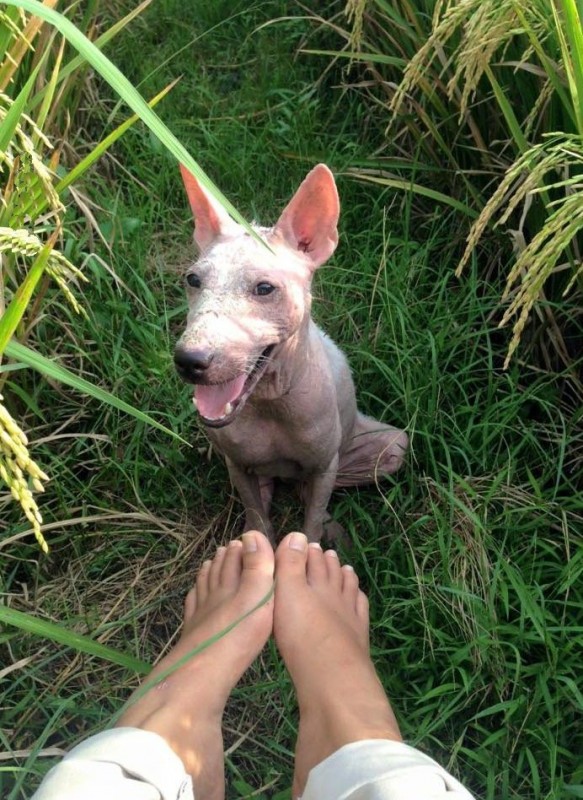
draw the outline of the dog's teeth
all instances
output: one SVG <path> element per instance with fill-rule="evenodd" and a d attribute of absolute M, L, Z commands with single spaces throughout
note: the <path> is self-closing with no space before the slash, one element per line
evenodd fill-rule
<path fill-rule="evenodd" d="M 227 416 L 231 414 L 233 410 L 233 405 L 229 402 L 227 402 L 224 408 L 224 416 Z"/>
<path fill-rule="evenodd" d="M 195 396 L 193 394 L 192 401 L 193 405 L 196 411 L 197 409 L 198 411 L 198 406 L 197 401 Z"/>

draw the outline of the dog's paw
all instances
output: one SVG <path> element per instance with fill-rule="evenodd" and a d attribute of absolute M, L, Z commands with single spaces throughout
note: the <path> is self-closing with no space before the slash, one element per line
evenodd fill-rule
<path fill-rule="evenodd" d="M 323 541 L 329 545 L 340 546 L 347 549 L 351 543 L 350 538 L 343 527 L 330 516 L 323 524 L 323 532 L 322 537 Z"/>

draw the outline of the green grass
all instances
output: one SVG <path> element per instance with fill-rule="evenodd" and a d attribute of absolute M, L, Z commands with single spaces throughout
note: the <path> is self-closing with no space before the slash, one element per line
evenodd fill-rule
<path fill-rule="evenodd" d="M 582 770 L 580 655 L 583 636 L 581 470 L 581 418 L 564 376 L 516 363 L 501 371 L 508 337 L 497 329 L 499 286 L 484 280 L 474 262 L 460 281 L 452 275 L 462 245 L 456 213 L 440 209 L 422 216 L 410 197 L 356 183 L 340 175 L 341 241 L 333 261 L 318 273 L 314 289 L 315 316 L 349 355 L 362 410 L 409 429 L 413 445 L 403 471 L 378 487 L 338 492 L 331 510 L 352 535 L 351 559 L 371 600 L 373 656 L 408 740 L 441 761 L 482 798 L 568 798 L 581 796 Z M 175 162 L 142 126 L 127 133 L 82 187 L 99 206 L 95 215 L 110 252 L 88 233 L 81 212 L 70 210 L 65 251 L 77 264 L 87 258 L 86 321 L 74 317 L 55 292 L 33 334 L 38 349 L 150 414 L 194 444 L 186 446 L 100 402 L 23 370 L 10 373 L 4 391 L 13 409 L 25 416 L 37 459 L 53 478 L 41 503 L 52 555 L 45 559 L 3 498 L 0 548 L 2 597 L 9 606 L 64 626 L 139 659 L 151 662 L 174 636 L 197 564 L 241 530 L 241 506 L 231 492 L 223 463 L 209 454 L 191 407 L 189 391 L 174 375 L 171 353 L 185 316 L 180 270 L 191 255 L 191 222 Z M 179 74 L 184 76 L 157 112 L 237 207 L 249 217 L 272 223 L 308 168 L 321 159 L 339 173 L 367 148 L 361 99 L 335 91 L 336 74 L 314 87 L 321 64 L 293 53 L 311 27 L 300 20 L 255 30 L 261 23 L 290 11 L 284 2 L 198 4 L 190 10 L 172 0 L 158 0 L 117 43 L 112 57 L 148 98 Z M 0 764 L 0 794 L 10 800 L 28 797 L 56 753 L 104 726 L 137 684 L 135 672 L 6 626 L 2 631 L 3 665 L 14 665 L 2 681 L 2 745 L 23 754 Z M 289 786 L 297 719 L 291 684 L 271 645 L 233 695 L 226 717 L 228 797 L 274 797 Z M 99 81 L 90 94 L 102 99 L 84 116 L 72 144 L 79 150 L 125 116 Z M 296 517 L 287 496 L 279 504 L 282 530 Z M 161 64 L 152 76 L 146 65 Z"/>

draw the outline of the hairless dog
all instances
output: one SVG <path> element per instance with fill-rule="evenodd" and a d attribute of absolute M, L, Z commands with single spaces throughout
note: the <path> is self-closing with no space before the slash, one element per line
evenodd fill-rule
<path fill-rule="evenodd" d="M 185 272 L 189 307 L 186 328 L 175 349 L 175 363 L 181 378 L 195 385 L 193 401 L 213 445 L 224 456 L 232 480 L 245 507 L 245 530 L 259 529 L 276 542 L 269 511 L 276 477 L 301 481 L 305 514 L 304 531 L 310 540 L 317 542 L 325 535 L 331 539 L 342 530 L 329 516 L 327 508 L 333 488 L 367 484 L 399 469 L 409 442 L 403 431 L 362 415 L 357 409 L 354 385 L 345 355 L 311 318 L 311 282 L 314 271 L 332 255 L 338 240 L 339 198 L 331 171 L 321 163 L 308 174 L 272 229 L 253 225 L 263 244 L 232 220 L 186 169 L 180 167 L 195 221 L 194 239 L 200 256 Z"/>

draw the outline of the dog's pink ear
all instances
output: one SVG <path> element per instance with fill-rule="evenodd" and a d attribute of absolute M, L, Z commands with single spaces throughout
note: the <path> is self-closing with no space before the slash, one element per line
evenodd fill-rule
<path fill-rule="evenodd" d="M 276 223 L 272 236 L 283 238 L 291 248 L 303 252 L 309 260 L 313 269 L 324 263 L 335 250 L 338 240 L 337 223 L 340 209 L 338 195 L 333 175 L 325 164 L 317 164 L 306 177 Z"/>
<path fill-rule="evenodd" d="M 201 251 L 206 250 L 220 234 L 234 233 L 238 226 L 223 209 L 204 189 L 197 180 L 181 163 L 180 169 L 184 184 L 193 214 L 195 223 L 194 239 Z"/>

